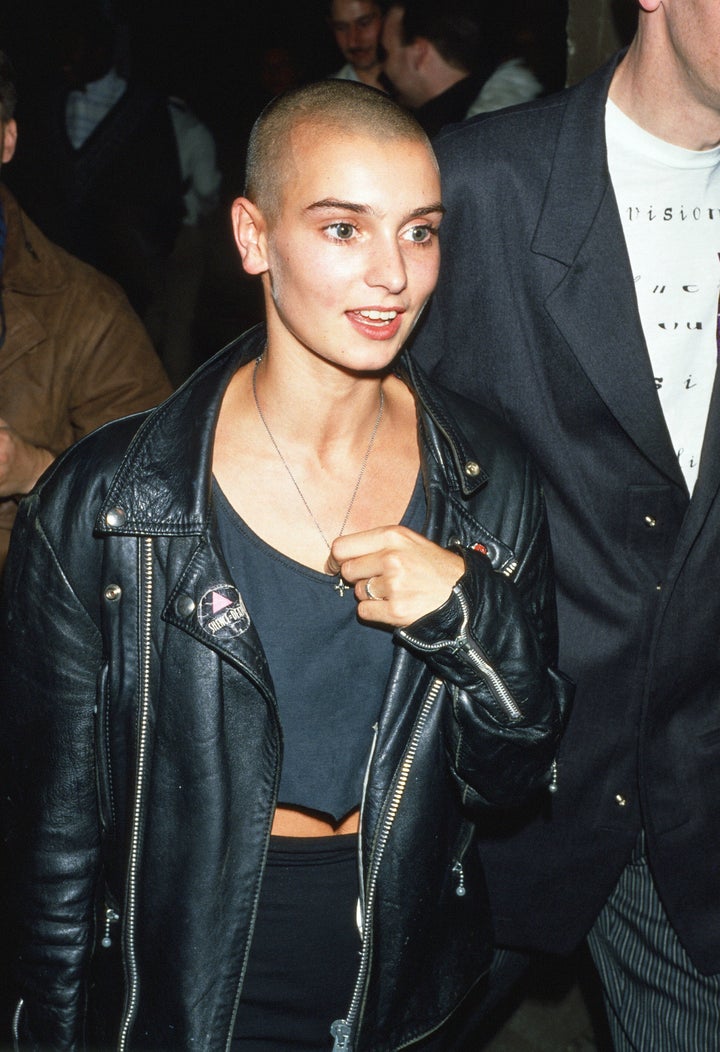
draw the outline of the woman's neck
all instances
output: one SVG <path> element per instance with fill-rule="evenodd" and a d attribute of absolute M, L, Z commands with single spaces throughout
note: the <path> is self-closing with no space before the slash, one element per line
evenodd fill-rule
<path fill-rule="evenodd" d="M 244 401 L 251 395 L 255 409 L 258 404 L 269 425 L 287 442 L 315 450 L 319 456 L 330 451 L 351 453 L 354 449 L 366 445 L 369 430 L 377 417 L 385 378 L 376 374 L 357 376 L 323 362 L 315 362 L 307 356 L 303 361 L 286 363 L 272 357 L 272 352 L 267 352 L 252 368 L 250 375 L 244 377 Z"/>

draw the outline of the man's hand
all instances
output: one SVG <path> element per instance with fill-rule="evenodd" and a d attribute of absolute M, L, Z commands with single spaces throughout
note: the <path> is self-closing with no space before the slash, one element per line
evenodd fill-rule
<path fill-rule="evenodd" d="M 22 439 L 12 427 L 0 417 L 0 498 L 19 496 L 29 492 L 45 469 L 55 458 L 50 451 L 41 447 L 34 446 Z"/>
<path fill-rule="evenodd" d="M 453 587 L 466 571 L 463 558 L 403 526 L 389 526 L 340 537 L 333 542 L 326 569 L 332 573 L 340 572 L 344 580 L 353 584 L 360 618 L 365 621 L 397 627 L 405 627 L 441 606 L 449 597 Z"/>

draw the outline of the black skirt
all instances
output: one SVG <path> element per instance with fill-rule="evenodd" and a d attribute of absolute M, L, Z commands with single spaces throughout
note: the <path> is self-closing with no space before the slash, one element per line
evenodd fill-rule
<path fill-rule="evenodd" d="M 292 1049 L 325 1052 L 332 1048 L 331 1023 L 347 1014 L 358 972 L 361 942 L 356 920 L 359 882 L 356 834 L 313 838 L 272 837 L 259 903 L 258 913 L 232 1043 L 232 1052 L 287 1052 Z"/>

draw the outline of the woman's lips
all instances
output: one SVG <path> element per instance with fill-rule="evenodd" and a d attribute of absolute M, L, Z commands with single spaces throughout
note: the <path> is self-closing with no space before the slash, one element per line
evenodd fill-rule
<path fill-rule="evenodd" d="M 357 331 L 374 340 L 392 339 L 397 333 L 402 323 L 404 309 L 374 307 L 370 307 L 346 312 L 346 316 Z"/>

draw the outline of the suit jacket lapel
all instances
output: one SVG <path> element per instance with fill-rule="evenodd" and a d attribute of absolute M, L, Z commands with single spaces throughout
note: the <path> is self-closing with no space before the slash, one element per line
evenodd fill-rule
<path fill-rule="evenodd" d="M 716 372 L 702 450 L 699 475 L 694 489 L 692 498 L 679 536 L 676 557 L 682 560 L 687 554 L 698 533 L 702 528 L 714 501 L 719 500 L 720 482 L 720 366 Z"/>
<path fill-rule="evenodd" d="M 609 84 L 616 65 L 615 60 L 572 92 L 568 100 L 543 208 L 532 244 L 533 251 L 567 265 L 568 273 L 546 300 L 547 309 L 603 401 L 635 444 L 671 481 L 684 485 L 657 395 L 634 292 L 634 280 L 625 246 L 623 230 L 608 173 L 604 135 L 596 134 L 604 125 L 604 108 Z"/>

